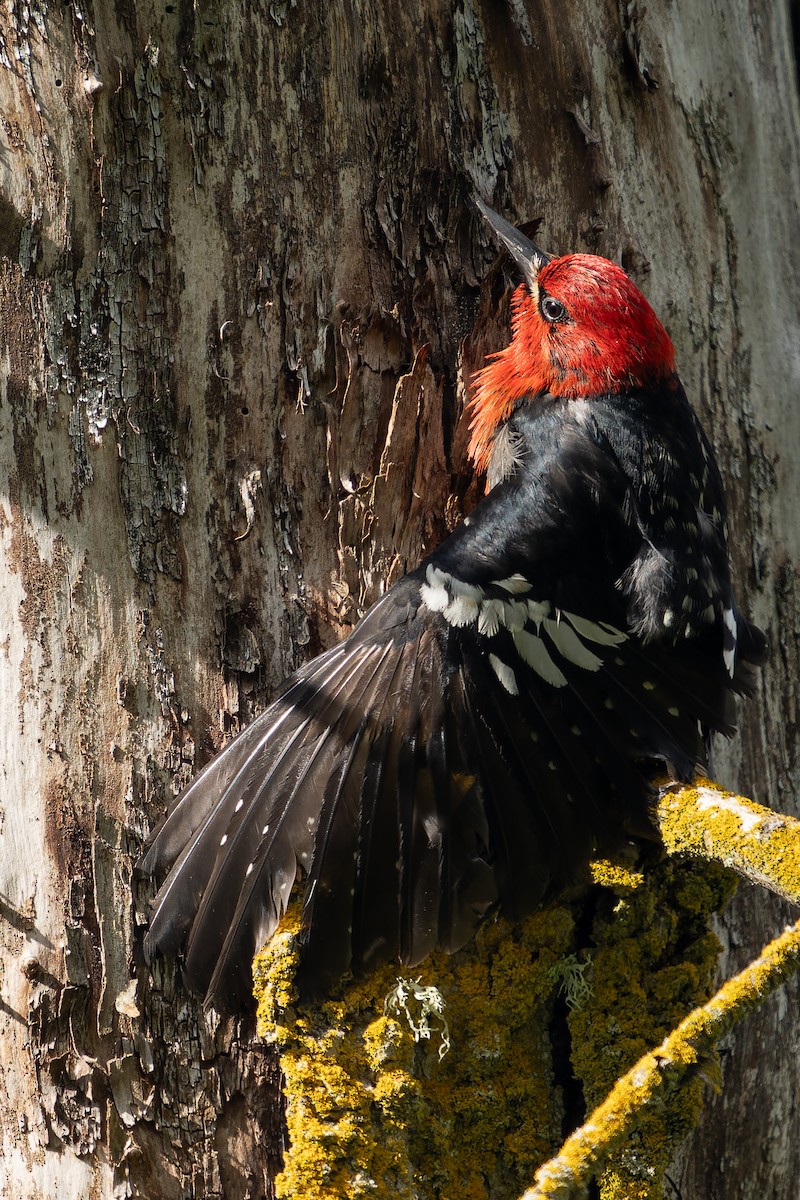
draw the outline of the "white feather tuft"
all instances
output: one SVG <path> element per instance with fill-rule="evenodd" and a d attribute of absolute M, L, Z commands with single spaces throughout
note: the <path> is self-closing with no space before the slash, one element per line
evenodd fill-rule
<path fill-rule="evenodd" d="M 474 623 L 477 619 L 479 614 L 478 602 L 473 598 L 462 596 L 456 596 L 443 610 L 443 616 L 452 626 L 461 627 Z"/>

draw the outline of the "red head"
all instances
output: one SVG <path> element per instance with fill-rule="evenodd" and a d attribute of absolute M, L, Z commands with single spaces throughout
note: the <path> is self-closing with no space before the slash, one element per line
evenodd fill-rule
<path fill-rule="evenodd" d="M 476 376 L 470 405 L 473 411 L 469 455 L 478 470 L 488 467 L 494 433 L 524 395 L 548 394 L 576 398 L 652 385 L 674 372 L 674 347 L 647 300 L 619 266 L 598 256 L 579 254 L 552 259 L 491 210 L 478 201 L 481 210 L 522 268 L 527 280 L 512 297 L 512 339 L 509 346 L 494 357 Z"/>

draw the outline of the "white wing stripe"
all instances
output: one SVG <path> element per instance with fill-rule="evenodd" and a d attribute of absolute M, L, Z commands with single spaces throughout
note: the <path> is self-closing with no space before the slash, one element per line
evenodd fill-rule
<path fill-rule="evenodd" d="M 419 587 L 422 603 L 432 612 L 439 612 L 451 627 L 460 628 L 476 625 L 478 634 L 490 638 L 497 636 L 503 626 L 510 632 L 520 657 L 543 679 L 555 687 L 566 686 L 567 678 L 552 656 L 553 649 L 568 662 L 594 673 L 601 668 L 604 660 L 586 645 L 586 641 L 601 646 L 616 646 L 627 640 L 627 634 L 603 622 L 596 622 L 569 612 L 554 609 L 549 601 L 526 598 L 532 586 L 523 576 L 517 574 L 491 584 L 506 591 L 510 599 L 486 598 L 486 589 L 463 581 L 429 563 L 426 572 L 426 582 Z M 519 692 L 512 668 L 491 653 L 491 665 L 502 685 L 513 695 Z M 544 628 L 552 644 L 551 650 L 539 634 Z"/>

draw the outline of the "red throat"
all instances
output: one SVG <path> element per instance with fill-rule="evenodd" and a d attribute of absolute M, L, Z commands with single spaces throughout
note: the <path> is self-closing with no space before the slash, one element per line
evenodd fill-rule
<path fill-rule="evenodd" d="M 521 398 L 549 393 L 574 399 L 651 386 L 674 372 L 674 349 L 670 339 L 650 305 L 621 268 L 607 260 L 591 255 L 572 255 L 552 260 L 538 274 L 539 295 L 533 295 L 523 284 L 512 297 L 512 339 L 509 347 L 495 355 L 476 376 L 472 387 L 469 456 L 479 472 L 488 468 L 494 434 Z M 550 323 L 540 314 L 539 297 L 545 293 L 564 303 L 567 319 Z"/>

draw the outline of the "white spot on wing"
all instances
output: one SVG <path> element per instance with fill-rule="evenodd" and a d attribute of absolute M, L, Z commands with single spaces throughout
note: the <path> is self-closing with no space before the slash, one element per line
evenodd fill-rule
<path fill-rule="evenodd" d="M 590 671 L 597 671 L 602 665 L 602 659 L 589 650 L 580 638 L 571 624 L 547 619 L 544 623 L 546 629 L 558 651 L 569 661 Z"/>
<path fill-rule="evenodd" d="M 489 662 L 503 687 L 512 695 L 518 695 L 518 688 L 515 675 L 511 667 L 498 658 L 495 654 L 489 654 Z"/>
<path fill-rule="evenodd" d="M 461 627 L 474 623 L 477 619 L 480 612 L 476 599 L 457 595 L 443 610 L 443 616 L 452 626 Z"/>
<path fill-rule="evenodd" d="M 523 594 L 529 592 L 532 588 L 532 584 L 528 581 L 521 574 L 517 573 L 507 578 L 497 581 L 496 585 L 514 595 Z"/>
<path fill-rule="evenodd" d="M 723 650 L 723 660 L 726 668 L 730 676 L 733 677 L 735 669 L 736 650 L 738 637 L 738 631 L 736 617 L 732 608 L 728 607 L 724 610 L 723 619 L 725 628 L 731 639 L 731 644 L 726 644 Z"/>
<path fill-rule="evenodd" d="M 441 611 L 446 607 L 450 600 L 448 592 L 443 588 L 432 588 L 427 584 L 423 584 L 420 589 L 420 593 L 423 604 L 431 611 L 436 612 Z"/>
<path fill-rule="evenodd" d="M 528 615 L 538 628 L 543 620 L 548 617 L 551 611 L 551 604 L 547 601 L 537 602 L 529 599 L 527 602 Z"/>
<path fill-rule="evenodd" d="M 478 632 L 483 635 L 490 637 L 494 636 L 498 633 L 503 602 L 490 599 L 483 602 L 480 606 L 480 610 L 478 620 Z"/>
<path fill-rule="evenodd" d="M 513 633 L 523 629 L 527 620 L 528 614 L 527 602 L 523 601 L 507 601 L 502 603 L 501 618 L 502 623 Z"/>
<path fill-rule="evenodd" d="M 420 590 L 421 600 L 431 612 L 441 612 L 450 625 L 461 627 L 474 623 L 479 616 L 479 603 L 485 594 L 481 587 L 464 582 L 437 568 L 433 564 L 429 564 L 426 571 L 426 583 L 422 584 Z"/>
<path fill-rule="evenodd" d="M 426 571 L 427 583 L 421 586 L 420 592 L 423 603 L 432 611 L 440 612 L 449 604 L 451 597 L 448 589 L 451 579 L 449 574 L 438 569 L 433 564 L 429 564 Z"/>
<path fill-rule="evenodd" d="M 469 599 L 475 601 L 483 599 L 485 593 L 483 588 L 479 586 L 467 583 L 453 576 L 450 582 L 450 587 L 454 597 Z"/>
<path fill-rule="evenodd" d="M 567 683 L 566 677 L 550 656 L 543 640 L 534 634 L 526 630 L 520 630 L 513 634 L 514 643 L 521 658 L 543 679 L 555 687 L 564 687 Z"/>
<path fill-rule="evenodd" d="M 614 646 L 619 645 L 628 640 L 627 634 L 604 622 L 595 622 L 566 611 L 562 613 L 582 637 L 602 645 L 609 645 Z"/>

